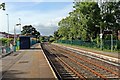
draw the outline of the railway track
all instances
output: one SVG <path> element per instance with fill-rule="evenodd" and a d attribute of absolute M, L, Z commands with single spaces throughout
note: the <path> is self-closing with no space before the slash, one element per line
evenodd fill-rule
<path fill-rule="evenodd" d="M 47 52 L 46 54 L 49 58 L 53 64 L 56 69 L 56 70 L 59 75 L 61 79 L 70 79 L 68 80 L 75 79 L 99 79 L 97 78 L 102 79 L 106 79 L 111 78 L 118 79 L 119 74 L 118 74 L 117 70 L 118 70 L 114 65 L 114 69 L 113 66 L 109 66 L 112 68 L 107 68 L 103 66 L 105 64 L 107 64 L 108 67 L 108 64 L 106 63 L 102 63 L 102 62 L 101 60 L 102 65 L 101 65 L 99 65 L 100 60 L 99 62 L 98 60 L 97 64 L 94 60 L 95 59 L 90 58 L 87 56 L 83 56 L 82 54 L 82 56 L 79 54 L 75 54 L 77 53 L 72 52 L 69 50 L 64 49 L 57 46 L 53 45 L 46 43 L 48 44 L 44 44 L 44 48 Z M 63 71 L 65 70 L 65 72 L 61 72 Z M 110 70 L 113 69 L 115 70 Z M 62 67 L 59 67 L 60 66 Z"/>
<path fill-rule="evenodd" d="M 87 52 L 88 51 L 78 50 L 78 49 L 73 49 L 73 48 L 71 48 L 70 47 L 68 48 L 69 47 L 61 46 L 61 45 L 57 45 L 57 47 L 59 46 L 60 47 L 64 49 L 68 50 L 75 53 L 78 53 L 78 54 L 85 55 L 85 56 L 89 56 L 90 57 L 92 56 L 92 58 L 95 58 L 101 60 L 104 62 L 114 65 L 114 66 L 120 66 L 120 61 L 119 61 L 120 59 L 119 59 L 119 55 L 118 55 L 118 59 L 116 58 L 113 59 L 113 57 L 110 58 L 109 56 L 106 56 L 106 55 L 100 55 L 100 53 L 92 53 L 92 52 Z M 56 47 L 56 44 L 55 44 Z M 81 53 L 82 53 L 82 54 Z M 83 53 L 84 53 L 84 54 Z M 103 57 L 104 56 L 104 57 Z M 109 58 L 108 58 L 109 57 Z M 111 59 L 112 58 L 112 59 Z"/>
<path fill-rule="evenodd" d="M 55 54 L 48 49 L 45 49 L 48 47 L 44 45 L 43 50 L 45 53 L 45 54 L 50 62 L 50 63 L 52 66 L 54 70 L 58 77 L 58 79 L 62 80 L 60 79 L 64 80 L 65 79 L 67 79 L 71 80 L 78 79 L 80 78 L 78 77 L 79 75 L 82 79 L 81 75 L 78 74 L 80 73 L 78 73 L 71 67 L 67 64 L 61 59 L 60 59 L 58 55 Z M 75 76 L 75 74 L 76 74 L 76 75 Z M 78 75 L 78 76 L 77 77 L 77 75 Z"/>
<path fill-rule="evenodd" d="M 118 75 L 120 69 L 120 64 L 119 63 L 116 63 L 116 62 L 114 63 L 112 61 L 107 61 L 103 59 L 93 55 L 87 54 L 86 53 L 82 53 L 74 50 L 66 49 L 62 47 L 59 47 L 54 45 L 55 47 L 60 49 L 62 48 L 62 49 L 65 49 L 65 50 L 67 53 L 73 53 L 73 54 L 70 54 L 78 58 L 81 59 L 81 56 L 82 58 L 85 61 L 87 60 L 87 62 L 91 63 L 92 64 L 97 66 L 100 67 L 99 65 L 104 66 L 105 68 L 107 68 L 107 69 L 111 69 L 112 71 L 116 72 L 115 74 Z M 73 55 L 74 53 L 77 53 L 77 54 Z M 77 57 L 78 55 L 79 57 Z M 100 64 L 98 65 L 98 64 Z M 53 45 L 52 45 L 53 46 Z M 97 64 L 96 63 L 97 63 Z M 103 68 L 103 67 L 102 68 Z"/>

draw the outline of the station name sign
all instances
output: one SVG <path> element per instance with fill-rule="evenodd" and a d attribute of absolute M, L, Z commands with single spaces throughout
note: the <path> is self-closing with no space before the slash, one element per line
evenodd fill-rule
<path fill-rule="evenodd" d="M 112 31 L 110 30 L 106 30 L 105 29 L 104 34 L 112 34 Z"/>

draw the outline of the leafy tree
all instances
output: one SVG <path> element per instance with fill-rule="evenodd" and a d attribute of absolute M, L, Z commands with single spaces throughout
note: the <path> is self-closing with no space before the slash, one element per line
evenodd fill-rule
<path fill-rule="evenodd" d="M 54 34 L 54 38 L 55 40 L 59 40 L 60 38 L 60 34 L 59 36 L 58 31 L 55 31 Z"/>
<path fill-rule="evenodd" d="M 104 25 L 103 28 L 105 31 L 107 29 L 112 30 L 112 31 L 115 37 L 116 36 L 117 37 L 118 30 L 120 29 L 120 15 L 119 17 L 120 13 L 120 1 L 118 2 L 107 2 L 103 3 L 101 7 L 101 11 L 102 15 L 101 14 L 102 18 L 102 24 Z"/>
<path fill-rule="evenodd" d="M 102 30 L 102 32 L 107 29 L 111 29 L 112 30 L 114 34 L 116 34 L 120 28 L 119 25 L 120 27 L 120 1 L 118 2 L 107 2 L 103 3 L 99 8 L 99 6 L 97 2 L 74 2 L 74 7 L 73 5 L 74 10 L 71 12 L 69 12 L 69 16 L 66 16 L 68 17 L 62 19 L 58 24 L 60 26 L 58 30 L 54 33 L 54 36 L 55 40 L 61 39 L 68 40 L 68 39 L 71 40 L 85 40 L 89 41 L 98 40 L 97 43 L 99 40 L 99 35 L 101 32 Z"/>
<path fill-rule="evenodd" d="M 58 29 L 58 35 L 60 35 L 60 38 L 64 40 L 64 39 L 68 39 L 69 35 L 68 37 L 69 31 L 68 32 L 69 28 L 69 24 L 68 17 L 66 18 L 61 20 L 58 25 L 62 26 Z"/>
<path fill-rule="evenodd" d="M 82 24 L 81 27 L 82 27 L 84 36 L 86 35 L 88 41 L 90 39 L 91 40 L 95 38 L 96 38 L 97 35 L 95 35 L 99 32 L 99 28 L 95 26 L 100 24 L 98 24 L 100 20 L 100 9 L 97 3 L 95 2 L 85 2 L 77 3 L 79 2 L 75 3 L 76 5 L 76 10 L 78 10 L 80 14 L 79 17 L 80 15 L 79 19 L 80 17 L 80 23 Z"/>
<path fill-rule="evenodd" d="M 1 3 L 0 5 L 0 9 L 5 10 L 5 3 Z"/>
<path fill-rule="evenodd" d="M 24 27 L 23 25 L 23 30 L 21 31 L 22 33 L 20 34 L 25 35 L 33 36 L 37 38 L 40 37 L 40 32 L 39 32 L 31 25 L 25 25 Z"/>
<path fill-rule="evenodd" d="M 95 23 L 101 20 L 99 20 L 100 18 L 100 8 L 99 8 L 97 3 L 95 2 L 75 2 L 74 5 L 75 10 L 74 11 L 69 13 L 69 16 L 61 20 L 58 25 L 61 27 L 58 30 L 58 34 L 62 36 L 62 38 L 67 39 L 72 39 L 76 40 L 77 39 L 88 40 L 96 37 L 96 35 L 93 35 L 98 32 L 99 32 L 98 30 L 100 29 L 95 26 L 100 24 L 96 23 L 98 24 Z"/>
<path fill-rule="evenodd" d="M 51 34 L 49 37 L 48 35 L 49 41 L 50 42 L 51 42 L 55 41 L 53 36 Z"/>

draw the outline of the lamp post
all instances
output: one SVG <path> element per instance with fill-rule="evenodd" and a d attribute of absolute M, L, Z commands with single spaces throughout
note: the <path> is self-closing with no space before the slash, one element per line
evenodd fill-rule
<path fill-rule="evenodd" d="M 16 28 L 15 30 L 16 25 L 14 25 L 14 51 L 16 51 Z"/>
<path fill-rule="evenodd" d="M 16 44 L 16 26 L 22 25 L 20 24 L 16 24 L 14 27 L 14 48 Z M 15 51 L 16 51 L 16 50 L 15 49 Z"/>
<path fill-rule="evenodd" d="M 21 25 L 21 23 L 19 23 L 14 26 L 14 36 L 16 33 L 16 28 L 15 27 Z"/>
<path fill-rule="evenodd" d="M 7 15 L 7 21 L 8 33 L 8 40 L 9 38 L 9 14 L 5 14 Z"/>
<path fill-rule="evenodd" d="M 21 33 L 21 18 L 19 18 L 19 22 L 20 28 L 20 35 Z"/>
<path fill-rule="evenodd" d="M 104 34 L 109 34 L 111 37 L 111 53 L 113 50 L 113 31 L 108 29 L 106 30 L 104 30 Z"/>
<path fill-rule="evenodd" d="M 111 53 L 113 50 L 113 34 L 111 34 Z"/>
<path fill-rule="evenodd" d="M 16 44 L 16 28 L 15 30 L 16 24 L 14 27 L 14 47 Z"/>

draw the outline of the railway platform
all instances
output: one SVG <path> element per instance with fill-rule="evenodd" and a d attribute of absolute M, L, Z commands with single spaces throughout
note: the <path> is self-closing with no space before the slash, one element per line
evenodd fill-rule
<path fill-rule="evenodd" d="M 19 50 L 19 54 L 18 52 L 16 53 L 12 53 L 12 54 L 7 56 L 3 58 L 2 59 L 2 74 L 1 79 L 4 80 L 57 80 L 57 78 L 48 61 L 41 48 L 40 44 L 39 43 L 34 45 L 30 48 L 32 49 Z"/>

